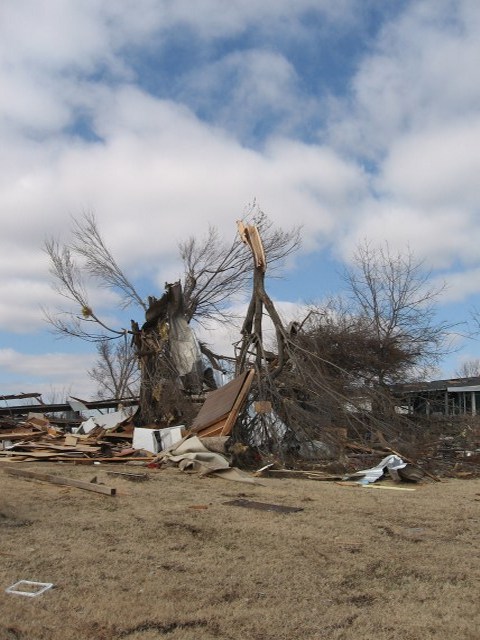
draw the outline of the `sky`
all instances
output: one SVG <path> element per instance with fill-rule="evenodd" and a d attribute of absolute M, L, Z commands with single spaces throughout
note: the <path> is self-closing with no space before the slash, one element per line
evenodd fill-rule
<path fill-rule="evenodd" d="M 72 219 L 92 211 L 112 252 L 143 294 L 161 295 L 164 283 L 181 276 L 177 244 L 187 236 L 202 237 L 210 223 L 230 241 L 235 236 L 236 223 L 254 201 L 279 226 L 302 225 L 303 249 L 287 267 L 282 280 L 270 283 L 270 291 L 280 309 L 292 317 L 305 301 L 320 300 L 342 287 L 338 273 L 350 262 L 356 246 L 366 239 L 402 252 L 408 248 L 431 271 L 433 281 L 447 283 L 438 303 L 439 318 L 451 322 L 467 320 L 472 309 L 480 305 L 480 3 L 476 0 L 118 0 L 2 0 L 0 14 L 0 394 L 40 391 L 47 397 L 71 394 L 89 399 L 95 390 L 86 373 L 95 360 L 94 348 L 78 341 L 59 340 L 46 325 L 42 309 L 63 305 L 51 284 L 44 242 L 53 237 L 68 243 Z M 464 360 L 480 357 L 480 342 L 455 336 L 457 351 L 444 360 L 438 377 L 452 376 Z M 120 322 L 113 294 L 96 294 L 94 310 Z"/>

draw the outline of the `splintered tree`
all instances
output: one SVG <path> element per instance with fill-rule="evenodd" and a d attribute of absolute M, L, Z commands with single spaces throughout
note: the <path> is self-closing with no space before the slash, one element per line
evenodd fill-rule
<path fill-rule="evenodd" d="M 99 231 L 95 218 L 91 213 L 73 221 L 73 241 L 67 245 L 51 239 L 44 244 L 49 258 L 54 287 L 75 309 L 46 310 L 46 318 L 56 332 L 61 335 L 101 344 L 114 340 L 128 340 L 133 347 L 140 374 L 140 398 L 141 420 L 145 423 L 154 422 L 166 425 L 183 419 L 187 421 L 194 410 L 189 398 L 202 389 L 205 375 L 200 349 L 212 366 L 219 366 L 214 354 L 204 345 L 198 345 L 190 326 L 191 322 L 225 321 L 230 318 L 229 303 L 233 294 L 238 295 L 246 286 L 252 269 L 250 260 L 237 237 L 231 244 L 225 244 L 214 227 L 210 227 L 204 239 L 190 238 L 180 244 L 180 254 L 183 264 L 184 275 L 180 281 L 166 285 L 165 291 L 160 297 L 150 296 L 145 300 L 118 264 Z M 89 285 L 92 280 L 95 285 L 114 291 L 119 296 L 121 309 L 134 308 L 137 316 L 128 327 L 114 327 L 90 304 Z M 279 263 L 299 246 L 299 228 L 288 231 L 278 230 L 263 213 L 256 209 L 251 211 L 251 217 L 262 229 L 275 263 Z M 103 347 L 103 365 L 108 368 Z M 206 381 L 211 383 L 211 375 Z"/>
<path fill-rule="evenodd" d="M 450 325 L 436 321 L 434 303 L 441 290 L 429 286 L 429 278 L 411 253 L 393 254 L 387 248 L 373 249 L 367 244 L 359 247 L 353 266 L 346 276 L 351 303 L 345 306 L 339 299 L 321 307 L 312 307 L 306 318 L 285 327 L 265 289 L 266 258 L 259 235 L 253 227 L 240 228 L 241 235 L 250 248 L 254 263 L 252 296 L 243 327 L 237 358 L 238 372 L 250 366 L 257 371 L 256 382 L 252 388 L 250 409 L 237 429 L 239 439 L 273 450 L 280 455 L 288 449 L 299 451 L 319 440 L 333 453 L 347 434 L 362 438 L 378 431 L 390 437 L 408 433 L 412 426 L 405 418 L 393 414 L 387 385 L 399 379 L 410 379 L 434 363 L 444 353 Z M 274 345 L 265 345 L 263 323 L 266 316 L 270 317 L 275 333 Z"/>
<path fill-rule="evenodd" d="M 253 281 L 251 298 L 241 332 L 242 338 L 238 344 L 236 358 L 237 374 L 253 367 L 256 374 L 250 397 L 249 410 L 245 412 L 236 427 L 235 436 L 239 439 L 273 452 L 282 457 L 289 448 L 292 452 L 303 444 L 307 444 L 320 435 L 327 439 L 326 424 L 322 424 L 322 400 L 328 397 L 338 402 L 340 397 L 330 386 L 323 375 L 317 370 L 314 375 L 310 368 L 306 366 L 306 358 L 309 354 L 298 344 L 297 335 L 301 327 L 297 322 L 285 327 L 277 310 L 265 288 L 265 278 L 268 256 L 262 243 L 261 234 L 255 226 L 239 223 L 239 234 L 245 244 L 249 247 L 253 262 Z M 268 318 L 274 330 L 274 343 L 267 346 L 265 342 L 264 322 Z"/>

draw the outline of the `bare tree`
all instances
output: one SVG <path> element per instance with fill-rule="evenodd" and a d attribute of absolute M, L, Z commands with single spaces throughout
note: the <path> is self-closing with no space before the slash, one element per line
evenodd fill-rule
<path fill-rule="evenodd" d="M 78 337 L 88 341 L 102 341 L 108 338 L 115 339 L 130 331 L 109 326 L 95 311 L 89 301 L 88 290 L 88 281 L 93 279 L 97 285 L 111 290 L 120 295 L 122 310 L 134 305 L 149 317 L 149 310 L 159 300 L 152 295 L 145 301 L 119 266 L 101 235 L 94 214 L 88 213 L 73 221 L 73 242 L 65 245 L 52 238 L 45 242 L 44 248 L 49 258 L 53 285 L 57 292 L 75 305 L 78 309 L 72 312 L 65 309 L 45 311 L 46 319 L 60 335 Z M 227 319 L 231 316 L 228 308 L 233 296 L 245 291 L 252 273 L 251 259 L 245 252 L 237 235 L 232 243 L 226 243 L 215 227 L 210 226 L 205 237 L 201 239 L 192 236 L 179 244 L 179 251 L 184 270 L 182 285 L 185 315 L 188 322 L 194 320 L 200 322 L 212 319 Z M 261 231 L 273 273 L 287 256 L 295 252 L 300 247 L 300 227 L 295 227 L 287 231 L 277 228 L 263 212 L 252 206 L 249 218 Z"/>
<path fill-rule="evenodd" d="M 480 377 L 480 358 L 473 358 L 462 363 L 460 367 L 455 371 L 455 375 L 461 378 L 476 377 Z"/>
<path fill-rule="evenodd" d="M 429 273 L 421 261 L 417 261 L 411 251 L 393 253 L 387 243 L 382 247 L 374 247 L 366 240 L 358 247 L 354 257 L 352 267 L 345 272 L 344 277 L 350 302 L 350 313 L 361 321 L 372 337 L 371 362 L 371 380 L 383 385 L 399 380 L 403 381 L 416 377 L 437 364 L 439 360 L 448 350 L 448 337 L 453 325 L 438 320 L 436 316 L 436 303 L 445 286 L 432 286 Z"/>
<path fill-rule="evenodd" d="M 137 357 L 129 339 L 124 339 L 113 343 L 108 340 L 98 342 L 96 346 L 98 357 L 95 366 L 87 372 L 89 376 L 97 385 L 99 399 L 134 397 L 138 395 L 139 389 L 139 375 Z"/>

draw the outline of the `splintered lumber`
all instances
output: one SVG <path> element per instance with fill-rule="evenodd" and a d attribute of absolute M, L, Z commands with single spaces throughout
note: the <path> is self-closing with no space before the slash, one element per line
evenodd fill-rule
<path fill-rule="evenodd" d="M 133 432 L 128 432 L 122 431 L 124 432 L 108 432 L 104 434 L 101 438 L 102 440 L 106 439 L 119 440 L 133 440 Z"/>
<path fill-rule="evenodd" d="M 48 482 L 61 485 L 70 486 L 107 495 L 113 496 L 117 493 L 115 488 L 94 484 L 87 482 L 65 477 L 41 473 L 15 468 L 4 468 L 5 472 L 11 475 Z"/>

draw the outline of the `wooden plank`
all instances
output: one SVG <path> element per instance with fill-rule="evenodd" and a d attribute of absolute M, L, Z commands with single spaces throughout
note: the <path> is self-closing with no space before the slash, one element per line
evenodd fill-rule
<path fill-rule="evenodd" d="M 31 451 L 33 450 L 25 451 L 6 450 L 4 451 L 0 451 L 0 455 L 7 457 L 22 456 L 27 456 L 30 458 L 36 458 L 40 459 L 47 458 L 55 458 L 58 454 L 53 451 L 52 452 L 38 451 Z"/>
<path fill-rule="evenodd" d="M 15 440 L 30 439 L 34 437 L 41 437 L 42 434 L 37 431 L 23 431 L 25 432 L 17 431 L 11 432 L 0 432 L 0 440 Z"/>
<path fill-rule="evenodd" d="M 282 478 L 303 479 L 326 480 L 341 480 L 343 476 L 334 475 L 327 473 L 315 471 L 281 469 L 281 470 L 268 469 L 262 472 L 266 476 L 271 477 Z"/>
<path fill-rule="evenodd" d="M 108 432 L 104 434 L 98 439 L 106 440 L 104 439 L 121 440 L 133 440 L 133 433 L 121 432 L 114 432 L 110 433 Z"/>
<path fill-rule="evenodd" d="M 229 415 L 225 416 L 219 421 L 207 427 L 204 428 L 196 434 L 202 437 L 217 437 L 221 436 L 224 427 L 228 416 Z"/>
<path fill-rule="evenodd" d="M 365 488 L 387 490 L 405 491 L 409 492 L 416 491 L 416 489 L 412 488 L 393 486 L 378 484 L 362 484 L 358 482 L 350 481 L 340 481 L 334 483 L 337 485 L 350 487 L 361 488 Z"/>
<path fill-rule="evenodd" d="M 54 455 L 56 451 L 63 452 L 78 452 L 95 453 L 96 451 L 100 451 L 101 447 L 93 443 L 89 445 L 85 444 L 70 445 L 57 445 L 45 442 L 39 442 L 35 443 L 29 443 L 21 444 L 22 450 L 35 451 L 52 451 Z"/>
<path fill-rule="evenodd" d="M 297 507 L 293 507 L 275 504 L 258 502 L 245 499 L 237 499 L 229 501 L 222 503 L 228 505 L 237 506 L 259 510 L 266 511 L 272 511 L 282 513 L 291 513 L 303 511 L 303 508 Z"/>
<path fill-rule="evenodd" d="M 365 485 L 360 485 L 365 488 L 375 489 L 390 490 L 401 491 L 405 491 L 409 492 L 416 491 L 416 488 L 410 488 L 394 486 L 380 485 L 372 484 L 369 484 Z"/>
<path fill-rule="evenodd" d="M 119 457 L 121 456 L 103 457 L 98 457 L 91 460 L 96 462 L 115 463 L 117 462 L 126 464 L 130 461 L 139 462 L 139 463 L 148 462 L 155 460 L 157 456 L 143 457 L 137 456 L 131 455 L 133 456 L 127 456 Z"/>
<path fill-rule="evenodd" d="M 70 478 L 35 472 L 14 468 L 4 468 L 4 471 L 9 474 L 26 478 L 33 479 L 60 485 L 71 486 L 81 489 L 112 496 L 116 495 L 116 489 L 109 487 L 95 484 Z"/>

